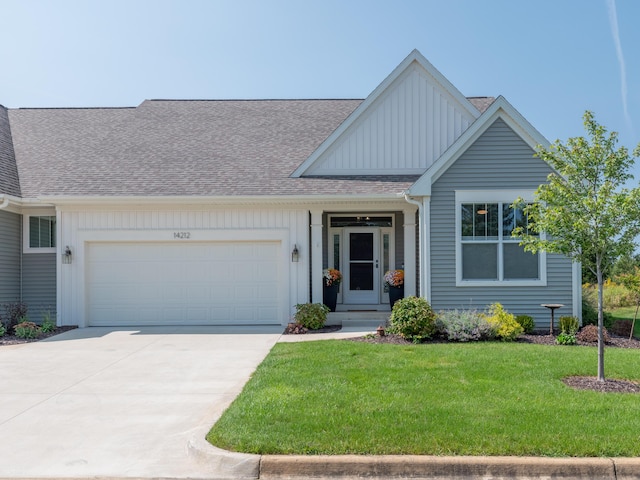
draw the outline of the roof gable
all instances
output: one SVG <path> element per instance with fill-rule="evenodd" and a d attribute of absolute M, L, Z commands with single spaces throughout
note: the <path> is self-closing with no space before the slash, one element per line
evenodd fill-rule
<path fill-rule="evenodd" d="M 415 49 L 325 141 L 293 172 L 292 177 L 323 175 L 341 175 L 364 174 L 374 175 L 395 174 L 422 174 L 469 126 L 480 114 L 479 110 Z"/>
<path fill-rule="evenodd" d="M 501 119 L 534 150 L 539 145 L 547 147 L 550 143 L 501 95 L 491 105 L 420 178 L 415 184 L 410 187 L 408 194 L 412 196 L 430 196 L 432 184 L 452 166 L 455 162 L 497 119 Z"/>

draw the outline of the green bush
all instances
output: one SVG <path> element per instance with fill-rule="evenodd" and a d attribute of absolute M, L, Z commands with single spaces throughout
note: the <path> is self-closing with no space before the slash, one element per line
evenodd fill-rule
<path fill-rule="evenodd" d="M 488 340 L 496 337 L 496 333 L 495 328 L 491 325 L 477 312 L 473 310 L 448 310 L 440 312 L 437 317 L 436 324 L 437 331 L 450 341 L 462 342 Z"/>
<path fill-rule="evenodd" d="M 35 323 L 25 320 L 23 320 L 14 327 L 14 331 L 16 336 L 23 339 L 30 339 L 37 338 L 40 334 L 40 329 Z"/>
<path fill-rule="evenodd" d="M 4 336 L 6 333 L 6 329 L 2 323 L 0 323 L 0 337 Z"/>
<path fill-rule="evenodd" d="M 321 303 L 305 303 L 305 304 L 296 304 L 296 311 L 294 318 L 296 322 L 304 327 L 312 330 L 316 330 L 321 328 L 325 325 L 327 316 L 330 310 L 327 306 Z"/>
<path fill-rule="evenodd" d="M 429 338 L 436 332 L 436 315 L 431 308 L 430 304 L 424 298 L 420 297 L 410 296 L 397 301 L 394 305 L 390 319 L 389 331 L 415 343 L 419 343 L 424 340 Z"/>
<path fill-rule="evenodd" d="M 582 326 L 593 325 L 598 325 L 598 317 L 597 308 L 588 300 L 583 298 L 582 305 Z M 611 328 L 613 321 L 612 317 L 608 312 L 603 312 L 603 320 L 605 328 Z"/>
<path fill-rule="evenodd" d="M 43 314 L 43 318 L 42 323 L 40 328 L 41 328 L 42 333 L 49 333 L 54 331 L 56 327 L 56 323 L 52 320 L 51 315 L 49 311 L 45 311 Z"/>
<path fill-rule="evenodd" d="M 561 333 L 563 333 L 571 335 L 575 335 L 579 328 L 579 321 L 577 317 L 571 316 L 560 316 L 559 322 Z"/>
<path fill-rule="evenodd" d="M 533 332 L 535 328 L 535 323 L 533 317 L 528 315 L 519 315 L 515 317 L 516 322 L 523 328 L 523 333 L 529 334 Z"/>
<path fill-rule="evenodd" d="M 560 345 L 575 345 L 577 342 L 576 335 L 574 334 L 569 333 L 562 331 L 556 338 L 556 343 Z"/>
<path fill-rule="evenodd" d="M 488 313 L 482 314 L 490 324 L 495 326 L 497 337 L 504 341 L 513 341 L 523 332 L 523 328 L 516 320 L 514 315 L 507 312 L 500 303 L 494 303 L 489 308 Z"/>

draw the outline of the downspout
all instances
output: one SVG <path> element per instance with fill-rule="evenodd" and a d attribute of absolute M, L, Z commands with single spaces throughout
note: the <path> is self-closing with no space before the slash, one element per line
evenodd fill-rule
<path fill-rule="evenodd" d="M 427 280 L 424 275 L 427 273 L 423 271 L 424 260 L 425 262 L 424 253 L 424 243 L 425 239 L 423 237 L 423 223 L 424 221 L 422 213 L 422 203 L 412 198 L 406 193 L 404 193 L 404 198 L 406 202 L 417 206 L 418 210 L 419 226 L 418 235 L 419 243 L 418 247 L 419 253 L 419 259 L 418 268 L 420 283 L 420 287 L 419 296 L 426 297 L 426 294 L 424 286 Z"/>

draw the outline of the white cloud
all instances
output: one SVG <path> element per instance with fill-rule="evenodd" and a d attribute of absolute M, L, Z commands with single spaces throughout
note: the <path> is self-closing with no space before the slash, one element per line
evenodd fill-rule
<path fill-rule="evenodd" d="M 607 4 L 609 17 L 609 21 L 620 69 L 621 83 L 621 94 L 624 114 L 629 128 L 632 128 L 631 118 L 628 111 L 627 96 L 626 66 L 621 44 L 618 25 L 616 4 L 614 0 L 607 0 Z"/>

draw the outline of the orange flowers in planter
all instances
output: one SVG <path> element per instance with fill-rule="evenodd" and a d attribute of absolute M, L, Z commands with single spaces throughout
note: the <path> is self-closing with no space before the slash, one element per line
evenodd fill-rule
<path fill-rule="evenodd" d="M 404 285 L 404 270 L 390 270 L 385 273 L 384 278 L 385 284 L 390 287 L 394 287 L 398 288 Z"/>
<path fill-rule="evenodd" d="M 342 275 L 340 271 L 336 269 L 330 268 L 324 270 L 323 273 L 324 285 L 327 286 L 339 285 L 342 280 Z"/>

